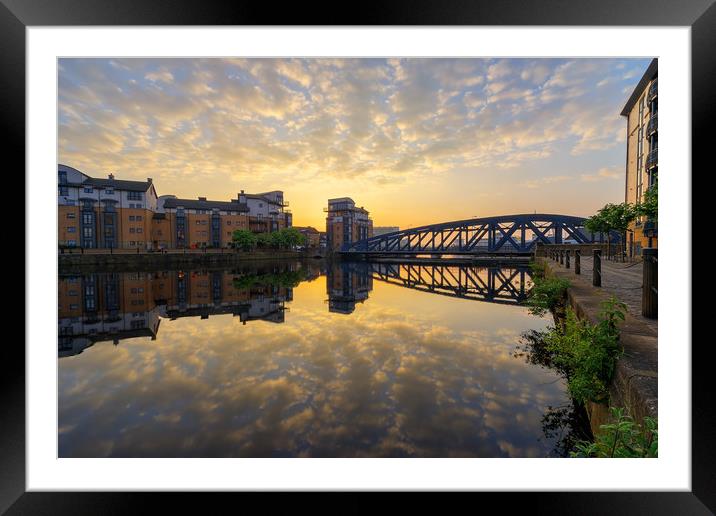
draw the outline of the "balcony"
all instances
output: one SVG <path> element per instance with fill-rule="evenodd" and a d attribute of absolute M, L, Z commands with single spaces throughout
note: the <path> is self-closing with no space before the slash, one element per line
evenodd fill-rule
<path fill-rule="evenodd" d="M 655 112 L 650 118 L 650 119 L 647 125 L 647 129 L 646 132 L 647 136 L 650 136 L 658 131 L 658 116 Z"/>
<path fill-rule="evenodd" d="M 650 104 L 658 95 L 658 92 L 657 79 L 655 79 L 652 83 L 649 89 L 647 96 L 647 100 Z"/>
<path fill-rule="evenodd" d="M 658 148 L 653 148 L 655 149 L 650 150 L 647 156 L 646 161 L 646 167 L 648 171 L 650 169 L 658 166 Z"/>

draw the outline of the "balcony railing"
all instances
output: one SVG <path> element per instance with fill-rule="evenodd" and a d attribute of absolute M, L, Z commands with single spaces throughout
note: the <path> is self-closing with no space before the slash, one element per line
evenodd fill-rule
<path fill-rule="evenodd" d="M 646 169 L 650 169 L 657 166 L 658 164 L 658 148 L 653 148 L 655 149 L 650 150 L 647 156 L 646 161 Z"/>
<path fill-rule="evenodd" d="M 647 97 L 647 101 L 650 102 L 658 96 L 658 91 L 657 80 L 655 79 L 652 83 L 649 89 Z"/>
<path fill-rule="evenodd" d="M 647 136 L 650 136 L 658 131 L 658 116 L 655 112 L 651 117 L 647 125 Z"/>

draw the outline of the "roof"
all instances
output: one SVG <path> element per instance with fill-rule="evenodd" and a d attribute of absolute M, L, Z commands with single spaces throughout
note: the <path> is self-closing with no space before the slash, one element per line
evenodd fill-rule
<path fill-rule="evenodd" d="M 304 231 L 314 233 L 319 233 L 319 232 L 316 228 L 309 226 L 308 227 L 292 226 L 294 228 L 298 230 L 299 231 Z"/>
<path fill-rule="evenodd" d="M 244 203 L 240 203 L 236 200 L 228 201 L 218 201 L 191 199 L 167 198 L 164 202 L 164 208 L 175 208 L 181 206 L 187 209 L 200 210 L 206 210 L 217 209 L 225 211 L 233 211 L 248 212 L 249 210 L 248 206 Z"/>
<path fill-rule="evenodd" d="M 632 108 L 636 103 L 649 82 L 657 76 L 658 72 L 658 58 L 654 58 L 651 62 L 626 103 L 620 114 L 622 116 L 628 116 L 628 115 Z"/>
<path fill-rule="evenodd" d="M 152 183 L 148 181 L 137 181 L 125 180 L 92 178 L 90 177 L 81 184 L 104 188 L 110 187 L 119 190 L 146 192 L 152 185 Z"/>
<path fill-rule="evenodd" d="M 152 185 L 152 181 L 138 181 L 126 180 L 93 178 L 75 168 L 62 164 L 58 164 L 58 171 L 71 171 L 79 173 L 86 178 L 80 183 L 71 183 L 69 182 L 62 186 L 89 186 L 101 188 L 106 188 L 110 187 L 119 190 L 129 191 L 146 192 Z"/>
<path fill-rule="evenodd" d="M 262 200 L 270 204 L 282 205 L 281 204 L 281 202 L 273 200 L 267 197 L 264 196 L 267 194 L 252 194 L 244 193 L 241 195 L 243 195 L 247 198 Z M 273 192 L 268 192 L 271 193 Z"/>

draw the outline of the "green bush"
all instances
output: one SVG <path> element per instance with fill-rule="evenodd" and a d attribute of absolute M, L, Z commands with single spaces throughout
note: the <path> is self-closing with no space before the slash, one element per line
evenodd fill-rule
<path fill-rule="evenodd" d="M 536 273 L 533 277 L 533 286 L 525 303 L 528 307 L 530 313 L 534 315 L 541 316 L 564 305 L 566 293 L 571 284 L 569 280 L 557 278 L 546 278 Z"/>
<path fill-rule="evenodd" d="M 624 414 L 623 408 L 611 407 L 611 413 L 613 422 L 605 425 L 600 425 L 601 432 L 597 434 L 595 442 L 579 441 L 575 446 L 575 450 L 569 454 L 573 457 L 629 458 L 653 458 L 658 457 L 658 434 L 657 421 L 649 417 L 644 418 L 644 426 L 635 423 L 631 417 Z"/>
<path fill-rule="evenodd" d="M 546 348 L 552 356 L 552 361 L 558 369 L 564 372 L 567 377 L 570 394 L 577 401 L 583 403 L 587 401 L 603 402 L 608 400 L 608 389 L 613 376 L 616 362 L 623 351 L 619 343 L 618 321 L 624 321 L 626 306 L 613 297 L 603 303 L 599 322 L 595 325 L 579 320 L 571 309 L 567 310 L 564 326 L 560 330 L 553 328 L 545 334 Z"/>

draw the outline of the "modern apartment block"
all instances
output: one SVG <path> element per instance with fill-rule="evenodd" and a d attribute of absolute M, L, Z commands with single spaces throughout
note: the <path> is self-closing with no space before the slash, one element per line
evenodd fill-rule
<path fill-rule="evenodd" d="M 645 191 L 657 181 L 658 173 L 658 87 L 657 83 L 658 63 L 657 58 L 653 59 L 621 112 L 627 121 L 627 145 L 625 195 L 625 201 L 634 204 L 643 203 Z M 640 218 L 628 229 L 628 251 L 632 256 L 641 255 L 642 247 L 657 247 L 657 231 L 654 222 Z"/>
<path fill-rule="evenodd" d="M 285 208 L 282 191 L 273 191 L 257 194 L 247 194 L 242 190 L 235 199 L 227 201 L 211 201 L 202 196 L 195 199 L 181 199 L 169 194 L 158 197 L 151 177 L 146 182 L 118 180 L 111 173 L 106 180 L 93 178 L 71 167 L 58 165 L 58 242 L 59 246 L 93 248 L 168 249 L 206 247 L 228 247 L 235 229 L 246 229 L 257 233 L 276 231 L 292 225 L 292 215 Z"/>
<path fill-rule="evenodd" d="M 323 210 L 327 212 L 326 224 L 327 244 L 328 249 L 332 251 L 340 250 L 342 245 L 367 238 L 373 237 L 373 223 L 369 216 L 369 212 L 362 207 L 356 207 L 354 202 L 350 197 L 328 199 L 328 207 Z"/>

